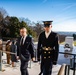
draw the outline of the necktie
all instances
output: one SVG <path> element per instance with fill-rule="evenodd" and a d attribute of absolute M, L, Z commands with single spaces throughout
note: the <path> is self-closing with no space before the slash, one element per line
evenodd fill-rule
<path fill-rule="evenodd" d="M 23 45 L 23 38 L 24 40 L 23 36 L 21 40 L 21 45 Z"/>

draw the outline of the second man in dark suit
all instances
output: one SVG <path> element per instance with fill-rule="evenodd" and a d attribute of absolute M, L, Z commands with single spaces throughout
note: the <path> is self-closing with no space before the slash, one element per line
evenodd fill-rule
<path fill-rule="evenodd" d="M 22 30 L 20 34 L 21 34 L 21 36 L 18 40 L 18 51 L 17 49 L 18 53 L 17 51 L 18 54 L 17 54 L 19 57 L 21 61 L 21 67 L 20 65 L 21 75 L 29 75 L 28 72 L 27 68 L 28 66 L 28 61 L 30 60 L 30 56 L 33 61 L 34 59 L 34 48 L 32 40 L 32 38 L 27 35 L 27 29 L 25 28 L 20 29 Z"/>

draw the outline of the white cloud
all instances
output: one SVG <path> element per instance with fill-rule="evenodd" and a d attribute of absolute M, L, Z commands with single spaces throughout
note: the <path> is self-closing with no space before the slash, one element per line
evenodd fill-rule
<path fill-rule="evenodd" d="M 65 11 L 75 6 L 76 6 L 76 4 L 72 4 L 74 5 L 70 5 L 64 8 L 63 11 Z"/>
<path fill-rule="evenodd" d="M 75 4 L 70 4 L 66 7 L 59 11 L 61 12 L 54 17 L 54 18 L 58 18 L 62 16 L 64 13 L 68 11 L 68 9 L 72 9 L 71 8 L 76 6 L 76 2 Z"/>

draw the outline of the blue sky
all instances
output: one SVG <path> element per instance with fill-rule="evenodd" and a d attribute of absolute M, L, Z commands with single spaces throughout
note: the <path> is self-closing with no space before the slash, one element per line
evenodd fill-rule
<path fill-rule="evenodd" d="M 76 31 L 76 0 L 0 0 L 0 7 L 2 7 L 8 12 L 9 16 L 14 16 L 28 18 L 32 21 L 36 22 L 39 21 L 49 20 L 53 20 L 53 28 L 51 28 L 55 31 Z"/>

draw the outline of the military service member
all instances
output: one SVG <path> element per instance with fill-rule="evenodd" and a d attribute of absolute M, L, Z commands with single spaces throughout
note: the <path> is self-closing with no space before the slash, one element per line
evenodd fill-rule
<path fill-rule="evenodd" d="M 52 67 L 54 63 L 55 65 L 57 62 L 59 48 L 58 41 L 58 37 L 57 33 L 56 33 L 51 30 L 52 28 L 52 21 L 43 21 L 44 23 L 44 30 L 40 35 L 38 41 L 38 49 L 37 47 L 38 55 L 38 61 L 40 61 L 40 56 L 41 58 L 41 73 L 38 75 L 42 75 L 40 74 L 43 73 L 43 75 L 51 75 L 52 71 Z"/>

